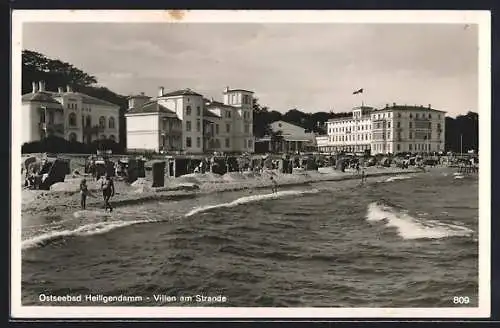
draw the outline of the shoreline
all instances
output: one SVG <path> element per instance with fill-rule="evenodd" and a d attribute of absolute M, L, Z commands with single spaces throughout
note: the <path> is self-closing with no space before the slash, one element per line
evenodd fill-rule
<path fill-rule="evenodd" d="M 272 171 L 266 171 L 259 175 L 245 178 L 242 173 L 232 172 L 237 176 L 233 181 L 231 176 L 216 176 L 220 180 L 202 179 L 208 175 L 198 174 L 192 174 L 166 181 L 166 187 L 152 188 L 144 184 L 151 183 L 144 178 L 143 184 L 129 185 L 120 182 L 116 183 L 117 192 L 111 203 L 114 208 L 119 207 L 149 202 L 170 200 L 174 201 L 194 198 L 211 194 L 249 190 L 256 190 L 269 189 L 272 184 L 269 177 L 273 176 L 278 183 L 278 189 L 302 186 L 314 183 L 353 180 L 361 178 L 353 171 L 345 172 L 332 171 L 327 173 L 321 173 L 317 171 L 306 171 L 299 173 L 283 174 Z M 22 205 L 22 214 L 37 215 L 45 215 L 56 212 L 71 210 L 75 211 L 80 210 L 79 201 L 79 191 L 74 190 L 57 190 L 43 191 L 23 190 Z M 427 173 L 417 169 L 382 168 L 375 167 L 365 169 L 367 179 L 383 176 L 392 176 L 422 173 Z M 87 205 L 88 209 L 100 208 L 102 203 L 100 192 L 95 188 L 89 188 L 95 197 L 87 198 Z M 68 179 L 67 186 L 74 188 L 72 181 L 77 179 Z M 197 181 L 197 183 L 187 182 L 182 180 Z"/>

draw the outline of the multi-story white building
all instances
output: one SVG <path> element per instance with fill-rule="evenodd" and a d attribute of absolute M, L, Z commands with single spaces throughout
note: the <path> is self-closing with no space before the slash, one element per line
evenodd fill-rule
<path fill-rule="evenodd" d="M 340 151 L 353 152 L 362 152 L 369 151 L 372 155 L 405 152 L 435 152 L 444 151 L 445 112 L 429 107 L 400 105 L 395 104 L 391 106 L 387 105 L 383 108 L 379 109 L 364 106 L 354 108 L 350 117 L 332 119 L 327 122 L 328 141 L 321 140 L 320 152 L 336 152 Z"/>
<path fill-rule="evenodd" d="M 57 93 L 45 90 L 45 82 L 32 82 L 32 92 L 22 95 L 22 117 L 23 121 L 22 142 L 24 143 L 38 140 L 51 135 L 62 137 L 70 141 L 90 143 L 94 140 L 103 139 L 109 139 L 119 142 L 119 106 L 111 103 L 79 92 L 74 92 L 68 85 L 65 90 L 59 86 Z"/>
<path fill-rule="evenodd" d="M 223 103 L 205 99 L 202 95 L 188 89 L 165 93 L 163 87 L 160 87 L 158 97 L 151 99 L 143 94 L 129 97 L 129 109 L 126 114 L 127 138 L 127 149 L 131 150 L 176 151 L 184 151 L 188 153 L 221 152 L 253 152 L 254 148 L 252 107 L 253 101 L 253 92 L 239 89 L 225 89 Z"/>

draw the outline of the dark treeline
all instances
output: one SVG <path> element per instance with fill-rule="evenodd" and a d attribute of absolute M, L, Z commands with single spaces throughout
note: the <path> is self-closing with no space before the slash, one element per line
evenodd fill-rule
<path fill-rule="evenodd" d="M 447 151 L 458 152 L 462 151 L 466 152 L 470 150 L 478 151 L 479 139 L 479 121 L 478 114 L 470 111 L 464 115 L 460 115 L 455 118 L 446 117 L 445 126 L 445 145 Z"/>
<path fill-rule="evenodd" d="M 96 77 L 84 72 L 70 64 L 56 59 L 51 59 L 42 54 L 28 50 L 22 50 L 22 94 L 31 92 L 31 81 L 46 81 L 46 90 L 57 91 L 58 87 L 69 85 L 75 90 L 120 106 L 120 115 L 119 134 L 120 142 L 118 146 L 114 147 L 119 152 L 125 151 L 126 143 L 125 113 L 128 106 L 127 97 L 115 93 L 103 86 L 99 86 Z M 307 131 L 322 134 L 326 134 L 326 127 L 325 122 L 332 118 L 352 116 L 350 112 L 333 113 L 333 111 L 325 112 L 305 113 L 298 109 L 291 109 L 283 114 L 258 103 L 256 98 L 253 105 L 254 117 L 254 124 L 253 128 L 255 137 L 260 138 L 266 135 L 273 135 L 268 127 L 270 123 L 280 120 L 302 127 Z M 471 149 L 478 150 L 478 117 L 477 113 L 470 112 L 455 118 L 446 117 L 445 135 L 446 151 L 460 151 L 460 137 L 462 134 L 462 148 L 464 152 Z M 64 148 L 88 150 L 86 146 L 66 145 Z M 28 149 L 35 147 L 31 145 L 23 148 Z M 90 149 L 94 149 L 99 146 L 95 144 Z"/>

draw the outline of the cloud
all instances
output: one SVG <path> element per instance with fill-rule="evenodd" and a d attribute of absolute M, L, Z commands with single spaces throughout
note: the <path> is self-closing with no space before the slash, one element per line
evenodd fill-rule
<path fill-rule="evenodd" d="M 67 61 L 97 77 L 100 83 L 117 92 L 126 93 L 144 91 L 154 96 L 160 84 L 168 89 L 190 88 L 219 99 L 224 87 L 229 86 L 254 90 L 261 103 L 278 110 L 297 108 L 308 111 L 327 110 L 345 111 L 362 102 L 378 106 L 394 102 L 413 104 L 432 104 L 437 108 L 449 111 L 453 115 L 477 109 L 477 57 L 478 28 L 474 24 L 465 30 L 461 24 L 197 24 L 47 23 L 31 23 L 24 26 L 24 47 Z M 352 96 L 352 91 L 363 86 L 367 93 L 358 97 Z"/>

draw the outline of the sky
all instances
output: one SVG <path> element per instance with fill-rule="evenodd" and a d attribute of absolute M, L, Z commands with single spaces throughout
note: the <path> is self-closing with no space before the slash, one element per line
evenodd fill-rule
<path fill-rule="evenodd" d="M 436 109 L 447 111 L 450 117 L 478 110 L 478 30 L 476 25 L 450 24 L 410 24 L 284 23 L 280 24 L 190 23 L 45 23 L 24 23 L 23 28 L 23 47 L 69 63 L 96 77 L 100 84 L 119 94 L 128 95 L 143 92 L 150 96 L 156 96 L 160 85 L 168 91 L 188 88 L 219 101 L 226 86 L 254 91 L 261 105 L 283 112 L 295 108 L 308 112 L 325 111 L 344 112 L 362 104 L 379 107 L 392 103 L 431 106 Z M 365 89 L 361 95 L 351 94 L 361 88 Z"/>

